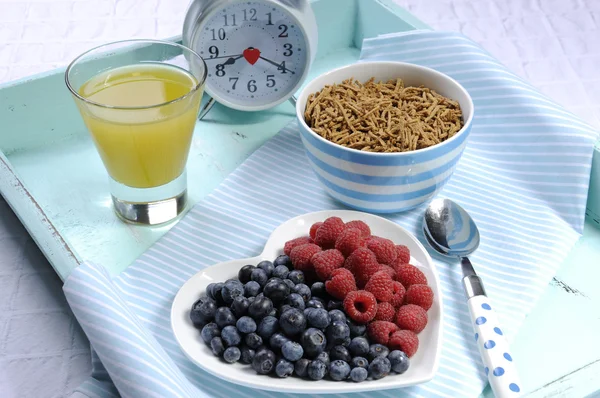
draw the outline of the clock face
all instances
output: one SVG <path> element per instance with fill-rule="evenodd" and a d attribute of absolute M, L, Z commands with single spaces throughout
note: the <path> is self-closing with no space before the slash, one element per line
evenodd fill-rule
<path fill-rule="evenodd" d="M 209 16 L 203 25 L 195 49 L 204 59 L 208 67 L 207 92 L 225 104 L 239 109 L 266 107 L 292 95 L 303 77 L 309 61 L 307 40 L 296 19 L 283 8 L 265 1 L 245 1 L 231 3 Z"/>

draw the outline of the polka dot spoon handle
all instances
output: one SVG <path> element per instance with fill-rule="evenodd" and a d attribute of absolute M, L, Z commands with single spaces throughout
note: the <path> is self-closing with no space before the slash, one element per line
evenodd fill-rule
<path fill-rule="evenodd" d="M 491 305 L 487 296 L 483 295 L 477 295 L 469 299 L 468 303 L 469 309 L 475 332 L 475 339 L 483 361 L 486 375 L 487 375 L 492 389 L 497 398 L 512 397 L 517 397 L 521 396 L 521 385 L 513 359 L 510 352 L 509 347 L 499 323 L 495 312 Z"/>

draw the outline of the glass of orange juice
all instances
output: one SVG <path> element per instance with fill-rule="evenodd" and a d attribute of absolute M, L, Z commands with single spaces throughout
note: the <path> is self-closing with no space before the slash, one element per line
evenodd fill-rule
<path fill-rule="evenodd" d="M 69 65 L 65 74 L 66 84 L 72 94 L 107 171 L 114 209 L 119 217 L 128 222 L 152 225 L 164 223 L 174 219 L 185 209 L 187 202 L 187 188 L 186 165 L 204 88 L 207 70 L 204 60 L 195 52 L 177 43 L 157 40 L 127 40 L 97 47 L 82 54 Z"/>

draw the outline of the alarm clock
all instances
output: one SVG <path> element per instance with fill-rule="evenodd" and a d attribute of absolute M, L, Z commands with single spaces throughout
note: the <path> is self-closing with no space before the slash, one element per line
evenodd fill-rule
<path fill-rule="evenodd" d="M 315 56 L 318 41 L 316 20 L 308 0 L 194 0 L 187 9 L 182 36 L 182 44 L 201 55 L 207 66 L 207 77 L 205 91 L 211 98 L 201 111 L 200 118 L 206 114 L 215 101 L 229 108 L 244 111 L 258 111 L 268 109 L 292 98 L 306 78 Z"/>

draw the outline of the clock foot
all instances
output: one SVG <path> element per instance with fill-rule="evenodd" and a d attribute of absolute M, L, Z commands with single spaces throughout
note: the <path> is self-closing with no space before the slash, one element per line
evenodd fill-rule
<path fill-rule="evenodd" d="M 209 100 L 200 111 L 198 116 L 198 120 L 202 120 L 206 114 L 210 111 L 210 109 L 214 106 L 215 102 L 214 98 L 211 97 Z"/>

